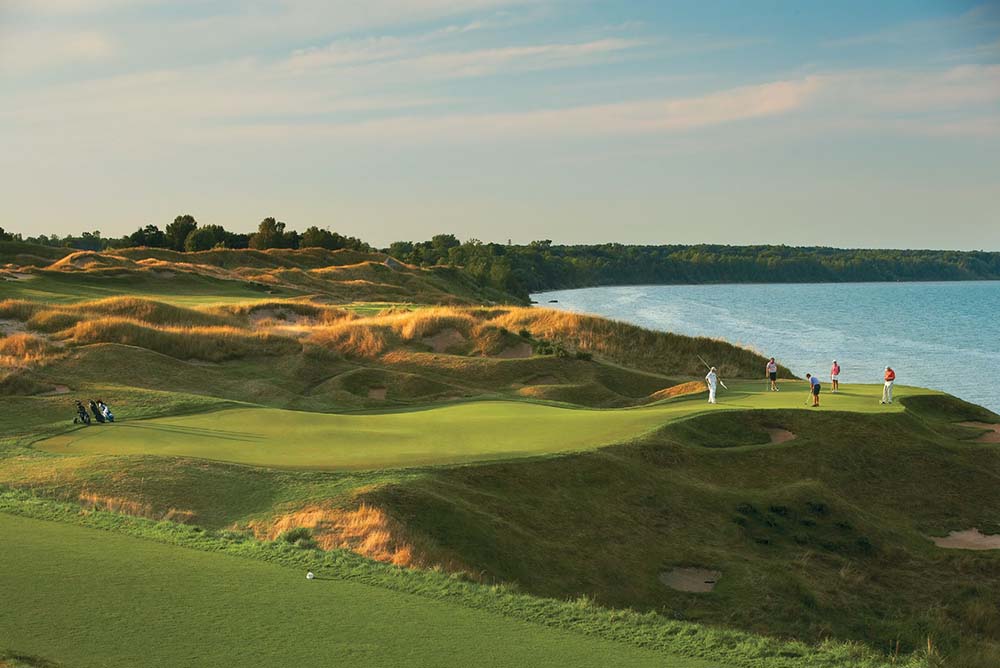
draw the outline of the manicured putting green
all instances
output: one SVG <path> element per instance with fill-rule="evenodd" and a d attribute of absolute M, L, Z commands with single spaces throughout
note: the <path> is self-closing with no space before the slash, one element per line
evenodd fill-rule
<path fill-rule="evenodd" d="M 172 546 L 91 529 L 0 514 L 0 588 L 6 601 L 0 607 L 0 648 L 74 667 L 281 666 L 311 667 L 348 666 L 653 666 L 677 668 L 708 668 L 707 662 L 677 658 L 560 629 L 549 628 L 457 605 L 352 582 L 332 580 L 306 580 L 303 572 L 264 562 Z"/>
<path fill-rule="evenodd" d="M 325 414 L 252 407 L 227 409 L 207 413 L 82 427 L 40 442 L 35 446 L 52 453 L 185 456 L 272 467 L 327 469 L 373 469 L 455 463 L 530 456 L 587 449 L 628 440 L 672 421 L 709 410 L 804 408 L 808 396 L 803 383 L 785 383 L 785 392 L 763 392 L 763 383 L 733 382 L 715 407 L 707 405 L 703 395 L 643 408 L 612 410 L 571 409 L 524 402 L 481 401 L 429 409 L 372 414 Z M 840 394 L 823 396 L 823 410 L 870 412 L 902 410 L 899 404 L 879 406 L 875 386 L 853 386 Z M 896 395 L 905 396 L 921 390 L 900 388 Z M 124 407 L 116 407 L 120 416 L 128 414 Z"/>

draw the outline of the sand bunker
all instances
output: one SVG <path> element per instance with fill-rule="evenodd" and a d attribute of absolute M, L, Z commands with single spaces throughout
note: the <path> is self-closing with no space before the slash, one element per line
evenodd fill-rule
<path fill-rule="evenodd" d="M 698 568 L 675 568 L 669 571 L 661 573 L 659 578 L 662 583 L 675 590 L 680 591 L 698 593 L 712 592 L 718 580 L 722 577 L 722 572 Z"/>
<path fill-rule="evenodd" d="M 975 439 L 976 442 L 996 443 L 1000 443 L 1000 424 L 987 423 L 983 422 L 962 422 L 961 425 L 966 427 L 984 430 L 989 430 Z"/>
<path fill-rule="evenodd" d="M 982 550 L 1000 550 L 1000 534 L 990 535 L 982 534 L 976 527 L 962 531 L 951 531 L 947 537 L 930 537 L 938 547 L 953 549 Z"/>
<path fill-rule="evenodd" d="M 533 350 L 532 345 L 527 342 L 523 342 L 511 346 L 493 356 L 494 357 L 502 359 L 520 359 L 529 358 L 532 356 Z"/>
<path fill-rule="evenodd" d="M 369 389 L 368 394 L 368 398 L 373 399 L 381 400 L 385 400 L 387 395 L 387 388 L 383 387 L 378 387 Z"/>
<path fill-rule="evenodd" d="M 779 428 L 766 428 L 771 440 L 771 444 L 778 444 L 787 442 L 796 438 L 796 434 L 785 429 Z"/>
<path fill-rule="evenodd" d="M 444 353 L 452 347 L 466 342 L 466 338 L 457 330 L 453 328 L 446 328 L 432 336 L 423 338 L 422 342 L 426 345 L 432 348 L 435 353 Z"/>

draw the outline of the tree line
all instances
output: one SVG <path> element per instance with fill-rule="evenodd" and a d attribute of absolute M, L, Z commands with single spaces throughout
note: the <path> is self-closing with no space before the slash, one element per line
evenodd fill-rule
<path fill-rule="evenodd" d="M 443 264 L 460 267 L 479 281 L 522 297 L 546 290 L 615 285 L 660 284 L 858 282 L 957 280 L 1000 280 L 1000 252 L 872 249 L 840 249 L 825 247 L 795 247 L 780 245 L 735 246 L 721 245 L 628 245 L 615 243 L 594 245 L 555 245 L 549 240 L 534 241 L 526 245 L 483 243 L 475 239 L 461 243 L 452 235 L 438 235 L 425 242 L 394 242 L 386 252 L 402 261 L 425 266 Z"/>
<path fill-rule="evenodd" d="M 24 236 L 5 232 L 0 227 L 0 241 L 20 241 L 37 245 L 95 251 L 134 247 L 165 248 L 181 252 L 195 252 L 219 248 L 242 249 L 250 248 L 254 249 L 322 247 L 330 250 L 347 249 L 366 251 L 373 250 L 369 245 L 356 238 L 312 226 L 301 233 L 288 229 L 285 223 L 268 216 L 260 222 L 256 232 L 250 233 L 233 232 L 214 224 L 200 225 L 191 214 L 179 215 L 162 230 L 157 226 L 150 224 L 122 237 L 102 237 L 100 230 L 61 237 L 54 235 Z"/>
<path fill-rule="evenodd" d="M 191 215 L 181 215 L 162 230 L 150 224 L 122 238 L 103 238 L 98 231 L 60 238 L 55 235 L 23 238 L 0 230 L 0 240 L 17 240 L 35 244 L 91 250 L 139 246 L 168 248 L 179 251 L 198 251 L 216 248 L 297 248 L 316 247 L 368 251 L 379 250 L 403 262 L 425 267 L 445 265 L 463 271 L 479 283 L 525 298 L 532 292 L 607 285 L 652 284 L 860 282 L 955 280 L 1000 280 L 1000 252 L 872 249 L 840 249 L 824 247 L 697 245 L 628 245 L 615 243 L 592 245 L 554 245 L 551 240 L 538 240 L 525 245 L 485 243 L 475 239 L 460 241 L 454 234 L 439 234 L 426 241 L 398 241 L 378 250 L 359 239 L 311 226 L 300 234 L 272 217 L 263 219 L 254 233 L 233 233 L 217 225 L 200 225 Z"/>

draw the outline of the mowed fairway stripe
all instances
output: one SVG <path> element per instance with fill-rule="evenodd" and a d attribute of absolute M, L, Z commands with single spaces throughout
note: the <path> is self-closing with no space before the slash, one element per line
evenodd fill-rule
<path fill-rule="evenodd" d="M 524 402 L 482 401 L 429 409 L 370 414 L 324 414 L 268 408 L 234 408 L 199 414 L 84 427 L 38 442 L 35 447 L 58 454 L 145 454 L 202 458 L 254 465 L 306 469 L 370 469 L 456 463 L 520 457 L 587 449 L 628 440 L 674 420 L 708 410 L 803 408 L 807 395 L 801 383 L 797 391 L 761 392 L 761 383 L 731 382 L 731 391 L 721 394 L 719 406 L 708 407 L 701 396 L 643 408 L 610 410 L 569 409 Z M 854 386 L 841 394 L 824 396 L 824 410 L 887 412 L 902 410 L 899 405 L 879 407 L 876 386 Z M 896 393 L 903 396 L 920 391 L 903 387 Z"/>
<path fill-rule="evenodd" d="M 720 664 L 666 656 L 660 653 L 503 617 L 487 612 L 356 583 L 331 580 L 306 581 L 302 572 L 263 562 L 171 546 L 92 529 L 0 514 L 0 594 L 0 648 L 41 657 L 73 667 L 286 666 L 306 667 L 353 666 L 655 666 L 659 668 L 706 668 Z"/>

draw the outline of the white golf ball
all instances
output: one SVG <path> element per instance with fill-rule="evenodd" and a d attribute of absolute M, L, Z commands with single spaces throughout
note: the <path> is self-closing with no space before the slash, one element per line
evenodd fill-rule
<path fill-rule="evenodd" d="M 306 578 L 309 580 L 311 580 L 315 578 L 315 576 L 313 572 L 309 571 L 308 573 L 307 571 Z"/>

